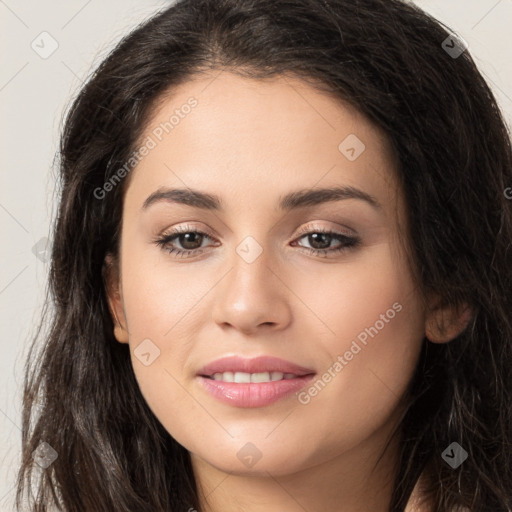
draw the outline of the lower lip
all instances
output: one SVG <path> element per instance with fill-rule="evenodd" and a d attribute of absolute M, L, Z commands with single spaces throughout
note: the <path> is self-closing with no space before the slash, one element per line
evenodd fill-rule
<path fill-rule="evenodd" d="M 202 385 L 212 396 L 225 403 L 238 407 L 252 408 L 265 406 L 284 398 L 306 386 L 313 378 L 315 374 L 311 374 L 295 378 L 261 383 L 235 383 L 219 381 L 200 376 L 199 378 Z"/>

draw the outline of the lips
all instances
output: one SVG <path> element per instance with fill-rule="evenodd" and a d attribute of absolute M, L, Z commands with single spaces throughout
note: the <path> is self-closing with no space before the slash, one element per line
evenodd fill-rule
<path fill-rule="evenodd" d="M 314 378 L 315 371 L 281 359 L 267 356 L 250 359 L 233 356 L 217 360 L 207 365 L 197 373 L 198 381 L 208 394 L 220 401 L 235 407 L 248 408 L 263 407 L 289 396 L 307 385 Z"/>

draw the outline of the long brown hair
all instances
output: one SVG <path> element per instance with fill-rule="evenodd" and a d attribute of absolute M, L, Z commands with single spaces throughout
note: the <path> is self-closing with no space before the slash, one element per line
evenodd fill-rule
<path fill-rule="evenodd" d="M 128 345 L 115 342 L 102 273 L 106 253 L 117 254 L 126 178 L 101 198 L 97 191 L 129 160 L 155 102 L 167 91 L 204 70 L 226 70 L 255 79 L 281 74 L 296 75 L 355 107 L 386 132 L 397 159 L 397 170 L 408 207 L 410 242 L 423 293 L 437 293 L 446 305 L 470 304 L 475 313 L 468 328 L 450 343 L 437 345 L 425 342 L 410 390 L 412 397 L 401 426 L 400 464 L 389 511 L 403 511 L 419 475 L 427 468 L 431 479 L 430 493 L 437 512 L 447 512 L 464 505 L 472 511 L 499 512 L 512 511 L 512 189 L 512 154 L 510 136 L 494 97 L 467 50 L 456 56 L 443 45 L 452 31 L 410 3 L 395 0 L 181 0 L 141 25 L 118 44 L 80 91 L 67 115 L 60 146 L 60 204 L 54 227 L 47 305 L 27 361 L 23 409 L 23 457 L 18 478 L 17 506 L 21 505 L 25 491 L 31 490 L 30 511 L 64 510 L 71 512 L 181 512 L 200 507 L 188 452 L 168 434 L 145 403 L 133 374 Z M 468 459 L 456 469 L 449 466 L 440 455 L 455 440 L 468 452 Z M 34 451 L 43 460 L 51 464 L 34 464 Z"/>

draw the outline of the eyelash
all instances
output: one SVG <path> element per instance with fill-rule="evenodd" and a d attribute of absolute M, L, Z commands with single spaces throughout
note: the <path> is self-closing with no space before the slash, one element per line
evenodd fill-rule
<path fill-rule="evenodd" d="M 320 233 L 329 235 L 343 243 L 340 247 L 333 249 L 317 249 L 305 247 L 301 247 L 310 254 L 322 256 L 326 256 L 333 253 L 341 253 L 347 250 L 357 247 L 361 244 L 361 239 L 357 237 L 351 237 L 347 235 L 333 231 L 320 228 L 316 229 L 302 230 L 298 235 L 297 239 L 305 237 L 303 236 Z M 208 233 L 186 226 L 183 227 L 179 227 L 167 234 L 153 241 L 154 243 L 170 254 L 174 254 L 177 257 L 185 257 L 193 256 L 197 252 L 202 251 L 202 248 L 187 250 L 189 249 L 178 249 L 168 246 L 173 240 L 178 238 L 181 234 L 195 233 L 213 239 Z"/>

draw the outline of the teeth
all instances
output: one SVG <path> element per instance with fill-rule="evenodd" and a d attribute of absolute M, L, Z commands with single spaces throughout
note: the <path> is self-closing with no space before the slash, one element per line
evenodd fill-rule
<path fill-rule="evenodd" d="M 234 382 L 237 383 L 250 383 L 251 381 L 251 374 L 242 372 L 236 372 L 234 375 Z"/>
<path fill-rule="evenodd" d="M 272 372 L 248 373 L 244 372 L 226 372 L 213 374 L 212 378 L 217 381 L 221 381 L 233 383 L 259 383 L 275 381 L 286 379 L 290 379 L 298 377 L 294 374 L 290 373 L 283 374 L 282 372 L 276 371 Z"/>
<path fill-rule="evenodd" d="M 270 376 L 269 372 L 262 372 L 260 373 L 256 373 L 250 374 L 250 381 L 254 383 L 267 382 L 270 380 Z"/>

